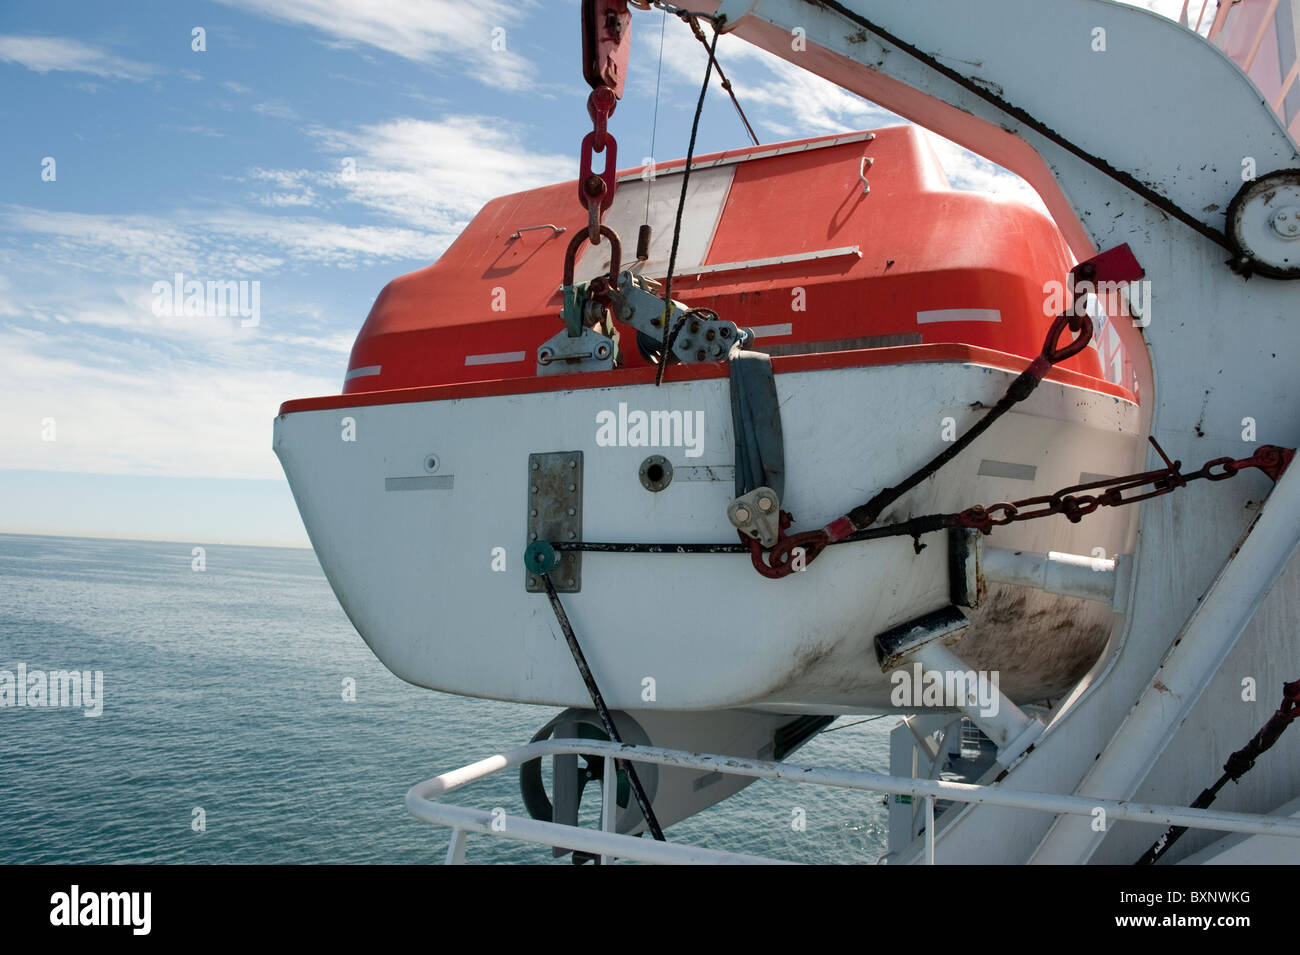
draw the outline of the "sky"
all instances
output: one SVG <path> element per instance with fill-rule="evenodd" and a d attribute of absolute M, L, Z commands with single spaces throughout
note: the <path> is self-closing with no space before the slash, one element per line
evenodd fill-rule
<path fill-rule="evenodd" d="M 578 144 L 590 125 L 579 64 L 578 0 L 135 0 L 131 3 L 49 0 L 0 7 L 0 407 L 0 532 L 297 546 L 308 542 L 271 445 L 272 420 L 282 400 L 339 392 L 353 339 L 379 290 L 392 278 L 434 262 L 484 203 L 497 196 L 576 177 Z M 636 11 L 627 91 L 611 122 L 626 166 L 683 156 L 706 55 L 682 22 Z M 717 54 L 763 143 L 902 123 L 897 116 L 727 35 Z M 257 308 L 225 317 L 169 314 L 155 283 L 174 283 L 177 272 L 191 280 L 258 283 Z M 935 136 L 935 147 L 955 188 L 990 191 L 1042 206 L 1027 185 L 1010 173 Z M 716 84 L 704 108 L 697 154 L 746 145 L 746 131 Z M 1181 0 L 1145 0 L 1134 3 L 1176 18 Z"/>

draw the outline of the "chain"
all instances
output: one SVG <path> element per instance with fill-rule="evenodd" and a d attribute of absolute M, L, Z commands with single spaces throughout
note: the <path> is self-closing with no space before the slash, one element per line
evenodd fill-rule
<path fill-rule="evenodd" d="M 1194 473 L 1181 473 L 1179 461 L 1170 462 L 1166 468 L 1065 488 L 1054 494 L 987 506 L 977 505 L 959 512 L 924 515 L 891 524 L 868 527 L 816 547 L 816 553 L 826 546 L 896 537 L 912 537 L 920 550 L 920 536 L 957 527 L 975 529 L 990 535 L 994 527 L 1061 514 L 1075 523 L 1101 506 L 1123 506 L 1167 494 L 1196 480 L 1224 481 L 1249 468 L 1258 468 L 1276 482 L 1294 458 L 1295 450 L 1263 444 L 1251 458 L 1239 459 L 1224 457 L 1214 459 Z M 551 544 L 557 552 L 635 553 L 648 554 L 752 554 L 756 543 L 748 538 L 742 543 L 626 543 L 583 541 L 562 541 Z M 763 576 L 778 578 L 786 575 L 782 567 L 758 567 Z M 782 510 L 780 525 L 783 540 L 792 520 L 789 513 Z M 1153 489 L 1148 493 L 1125 496 L 1124 492 L 1151 484 Z M 805 568 L 812 552 L 807 549 L 802 556 Z M 1150 441 L 1163 458 L 1163 451 L 1152 437 Z M 1091 495 L 1082 492 L 1105 488 L 1101 494 Z"/>
<path fill-rule="evenodd" d="M 1153 436 L 1149 441 L 1166 463 L 1166 467 L 1151 471 L 1067 487 L 1053 494 L 984 506 L 976 506 L 956 514 L 956 526 L 976 529 L 988 535 L 994 527 L 1061 514 L 1074 524 L 1103 506 L 1120 506 L 1139 502 L 1167 494 L 1196 480 L 1223 481 L 1248 468 L 1259 468 L 1276 482 L 1294 457 L 1294 450 L 1271 445 L 1263 445 L 1250 458 L 1240 459 L 1225 457 L 1213 459 L 1196 472 L 1182 473 L 1180 461 L 1170 461 Z M 1150 486 L 1145 493 L 1128 493 Z"/>
<path fill-rule="evenodd" d="M 1068 311 L 1055 318 L 1047 333 L 1040 353 L 1011 384 L 1001 399 L 947 448 L 895 486 L 883 489 L 868 501 L 818 529 L 787 537 L 782 531 L 777 541 L 764 556 L 760 542 L 740 536 L 750 542 L 752 563 L 759 573 L 770 578 L 784 577 L 798 569 L 794 558 L 799 555 L 803 568 L 830 545 L 870 527 L 888 506 L 950 462 L 1012 407 L 1029 396 L 1054 365 L 1075 356 L 1087 346 L 1093 334 L 1091 319 L 1085 314 L 1072 315 Z M 1061 344 L 1068 330 L 1077 332 L 1073 339 Z"/>
<path fill-rule="evenodd" d="M 594 127 L 582 140 L 580 148 L 580 174 L 578 182 L 578 201 L 588 213 L 587 237 L 592 245 L 600 244 L 600 229 L 604 213 L 612 204 L 617 186 L 617 142 L 608 129 L 608 121 L 617 105 L 617 98 L 613 90 L 606 86 L 597 86 L 588 98 L 588 111 Z M 599 174 L 592 172 L 594 154 L 605 153 L 604 170 Z"/>

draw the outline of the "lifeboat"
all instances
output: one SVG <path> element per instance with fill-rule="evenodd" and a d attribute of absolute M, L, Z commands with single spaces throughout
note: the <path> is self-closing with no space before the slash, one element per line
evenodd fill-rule
<path fill-rule="evenodd" d="M 901 127 L 722 152 L 692 160 L 679 231 L 674 229 L 685 164 L 621 171 L 602 242 L 593 245 L 571 181 L 490 201 L 435 264 L 394 280 L 380 293 L 355 342 L 340 394 L 286 401 L 275 422 L 274 445 L 327 578 L 356 629 L 387 667 L 406 681 L 447 693 L 583 709 L 592 703 L 534 564 L 540 542 L 556 547 L 550 578 L 609 706 L 624 712 L 758 711 L 786 715 L 901 712 L 876 638 L 953 607 L 953 535 L 891 536 L 827 547 L 807 567 L 772 580 L 743 536 L 770 538 L 772 514 L 790 515 L 781 535 L 816 529 L 913 473 L 979 420 L 1041 353 L 1061 303 L 1051 300 L 1077 265 L 1052 220 L 1021 202 L 952 188 L 922 131 Z M 1035 390 L 944 465 L 888 505 L 877 525 L 1036 496 L 1130 471 L 1142 438 L 1132 380 L 1098 310 L 1089 346 L 1052 366 Z M 1001 691 L 1018 704 L 1060 698 L 1099 658 L 1115 620 L 1109 603 L 992 581 L 953 632 L 952 651 L 972 669 L 999 673 Z M 1062 516 L 995 527 L 990 541 L 1011 552 L 1114 556 L 1131 548 L 1133 508 L 1107 508 L 1076 524 Z M 647 303 L 663 293 L 675 230 L 671 356 L 645 324 Z M 746 506 L 738 471 L 754 486 L 780 482 L 765 524 Z M 604 321 L 595 323 L 580 293 L 593 285 L 618 292 Z M 741 449 L 779 440 L 759 479 Z M 738 353 L 757 357 L 758 390 L 735 372 Z M 659 549 L 565 550 L 587 542 L 670 545 Z M 767 380 L 766 426 L 745 418 L 746 401 L 762 402 Z M 650 241 L 634 252 L 632 240 L 647 223 Z"/>

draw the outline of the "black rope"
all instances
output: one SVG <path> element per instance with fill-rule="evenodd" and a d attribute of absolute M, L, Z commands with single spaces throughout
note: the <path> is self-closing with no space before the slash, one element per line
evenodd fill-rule
<path fill-rule="evenodd" d="M 1220 246 L 1231 251 L 1231 246 L 1224 234 L 1181 208 L 1171 200 L 1159 194 L 1129 173 L 1115 167 L 1071 142 L 1024 110 L 1011 104 L 962 74 L 941 63 L 935 58 L 890 33 L 878 25 L 834 0 L 805 0 L 811 5 L 828 8 L 923 63 L 968 91 L 1028 126 L 1036 132 L 1121 184 L 1160 210 L 1177 219 Z"/>
<path fill-rule="evenodd" d="M 890 716 L 894 716 L 897 714 L 882 714 L 880 715 L 871 717 L 851 723 L 831 727 L 821 730 L 818 735 L 824 735 L 828 733 L 837 731 L 868 723 Z"/>
<path fill-rule="evenodd" d="M 725 75 L 721 66 L 710 49 L 709 54 L 712 62 L 718 72 L 721 86 L 728 94 L 739 117 L 744 125 L 751 140 L 755 146 L 761 145 L 738 100 L 730 81 Z M 690 19 L 689 24 L 695 37 L 708 50 L 709 44 L 698 24 L 698 19 Z"/>
<path fill-rule="evenodd" d="M 1208 808 L 1214 801 L 1219 791 L 1230 781 L 1237 781 L 1253 767 L 1256 759 L 1271 747 L 1300 712 L 1295 700 L 1300 699 L 1300 680 L 1294 683 L 1284 684 L 1284 699 L 1281 706 L 1245 747 L 1233 753 L 1224 765 L 1224 772 L 1212 786 L 1204 790 L 1188 808 L 1199 809 Z M 1138 859 L 1135 865 L 1153 865 L 1187 831 L 1187 827 L 1172 826 Z"/>
<path fill-rule="evenodd" d="M 967 447 L 1012 407 L 1029 396 L 1041 381 L 1041 375 L 1027 369 L 1013 381 L 1002 398 L 956 440 L 925 465 L 919 468 L 896 486 L 883 489 L 868 501 L 847 513 L 854 526 L 861 528 L 873 524 L 876 518 L 891 504 L 907 492 L 935 473 Z"/>
<path fill-rule="evenodd" d="M 685 203 L 699 124 L 713 66 L 713 56 L 720 33 L 716 29 L 709 50 L 709 59 L 693 120 L 683 176 L 681 192 L 679 198 L 664 290 L 664 313 L 662 317 L 662 350 L 656 378 L 656 386 L 661 385 L 670 356 L 669 345 L 670 331 L 667 323 L 672 310 L 671 287 L 679 245 Z"/>
<path fill-rule="evenodd" d="M 745 543 L 636 543 L 581 541 L 560 541 L 550 544 L 556 552 L 585 552 L 639 554 L 750 554 L 750 546 Z M 917 538 L 921 535 L 947 529 L 957 525 L 957 514 L 934 514 L 913 518 L 904 522 L 867 528 L 830 543 L 833 545 L 902 536 Z"/>
<path fill-rule="evenodd" d="M 611 741 L 622 744 L 622 740 L 579 645 L 574 631 L 560 601 L 549 573 L 540 575 L 548 597 L 561 629 L 604 728 Z M 666 840 L 633 764 L 624 760 L 616 760 L 616 767 L 625 770 L 635 798 L 650 831 L 655 839 L 662 842 Z"/>

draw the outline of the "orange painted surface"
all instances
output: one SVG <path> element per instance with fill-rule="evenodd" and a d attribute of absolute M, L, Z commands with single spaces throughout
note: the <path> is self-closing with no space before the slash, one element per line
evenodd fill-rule
<path fill-rule="evenodd" d="M 1059 231 L 1047 217 L 1019 203 L 950 188 L 924 134 L 912 126 L 879 130 L 874 139 L 739 163 L 704 264 L 730 263 L 857 246 L 861 255 L 673 278 L 673 297 L 690 306 L 705 306 L 744 327 L 792 325 L 790 336 L 760 338 L 757 347 L 905 336 L 924 345 L 957 345 L 1025 359 L 1038 355 L 1051 317 L 1045 308 L 1044 283 L 1064 281 L 1073 261 Z M 486 206 L 435 264 L 394 280 L 380 293 L 353 347 L 349 369 L 380 366 L 380 374 L 352 378 L 344 387 L 351 404 L 360 393 L 475 385 L 506 381 L 504 393 L 535 391 L 609 385 L 647 365 L 636 350 L 634 330 L 621 326 L 624 369 L 614 373 L 537 377 L 536 348 L 562 329 L 559 287 L 565 247 L 584 223 L 569 182 L 495 199 Z M 1095 389 L 1109 392 L 1095 349 L 1089 349 L 1061 366 Z M 997 311 L 1000 321 L 918 321 L 918 313 L 951 309 Z M 505 363 L 465 364 L 468 356 L 522 353 L 522 359 Z M 543 229 L 509 237 L 520 228 L 548 222 L 567 227 L 562 236 Z M 873 353 L 892 349 L 839 351 L 861 364 L 874 363 Z M 864 195 L 858 169 L 864 154 L 875 160 L 867 171 L 871 193 Z M 673 368 L 674 377 L 725 374 L 717 369 Z M 772 149 L 767 146 L 699 157 L 699 161 Z M 633 258 L 636 235 L 623 236 L 625 263 Z M 660 165 L 660 176 L 681 163 Z"/>

